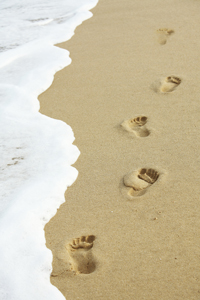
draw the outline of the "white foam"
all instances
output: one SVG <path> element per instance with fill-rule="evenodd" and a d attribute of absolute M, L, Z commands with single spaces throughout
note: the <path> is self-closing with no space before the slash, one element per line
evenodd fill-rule
<path fill-rule="evenodd" d="M 0 124 L 1 128 L 0 139 L 0 236 L 1 243 L 0 252 L 0 300 L 18 300 L 65 299 L 62 295 L 50 282 L 52 255 L 45 245 L 44 226 L 53 216 L 60 204 L 64 202 L 64 191 L 77 179 L 78 171 L 71 166 L 77 159 L 80 153 L 77 147 L 73 145 L 74 137 L 71 127 L 61 121 L 52 119 L 39 113 L 39 102 L 36 98 L 52 84 L 54 73 L 71 63 L 69 52 L 52 45 L 71 38 L 77 25 L 93 15 L 88 10 L 97 5 L 97 0 L 42 0 L 22 0 L 18 3 L 13 0 L 3 0 L 0 4 L 1 13 L 0 28 L 0 34 L 2 38 L 0 60 Z"/>

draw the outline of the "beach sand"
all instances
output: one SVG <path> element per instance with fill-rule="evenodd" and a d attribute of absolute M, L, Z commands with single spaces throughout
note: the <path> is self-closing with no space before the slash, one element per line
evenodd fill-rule
<path fill-rule="evenodd" d="M 51 87 L 39 97 L 42 113 L 53 118 L 62 120 L 71 126 L 75 135 L 75 142 L 81 153 L 74 167 L 80 172 L 76 181 L 65 193 L 66 202 L 58 209 L 56 214 L 45 227 L 47 246 L 53 252 L 53 269 L 50 281 L 70 300 L 114 299 L 183 300 L 200 299 L 200 199 L 199 194 L 200 170 L 200 141 L 199 137 L 200 115 L 200 54 L 199 22 L 200 1 L 190 0 L 155 0 L 151 1 L 127 0 L 100 0 L 98 4 L 92 11 L 94 16 L 77 28 L 74 38 L 58 46 L 69 50 L 73 63 L 57 73 Z"/>

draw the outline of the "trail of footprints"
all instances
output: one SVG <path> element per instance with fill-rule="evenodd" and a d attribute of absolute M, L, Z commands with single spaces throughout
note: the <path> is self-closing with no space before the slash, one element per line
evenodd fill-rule
<path fill-rule="evenodd" d="M 69 243 L 65 247 L 69 257 L 69 262 L 71 267 L 71 271 L 77 274 L 89 274 L 95 271 L 96 267 L 96 263 L 92 253 L 93 244 L 95 240 L 95 235 L 89 235 L 87 236 L 83 236 L 74 239 Z M 147 191 L 158 179 L 161 173 L 155 169 L 149 168 L 141 168 L 141 169 L 129 172 L 124 176 L 123 181 L 124 186 L 128 189 L 127 196 L 132 198 L 144 195 Z M 138 137 L 146 137 L 150 135 L 150 131 L 146 125 L 149 119 L 145 116 L 141 115 L 134 118 L 123 121 L 120 125 L 127 131 L 132 133 Z M 169 93 L 173 91 L 180 85 L 181 81 L 180 77 L 172 76 L 168 76 L 159 82 L 156 88 L 156 92 L 165 93 Z M 162 45 L 166 45 L 168 38 L 175 32 L 171 29 L 163 28 L 157 30 L 158 42 Z"/>
<path fill-rule="evenodd" d="M 129 173 L 124 176 L 123 181 L 124 186 L 128 188 L 127 195 L 131 198 L 143 195 L 159 178 L 160 174 L 157 170 L 150 168 L 141 168 L 143 169 L 136 170 Z M 134 134 L 139 137 L 146 137 L 150 135 L 150 130 L 146 126 L 148 119 L 146 116 L 139 116 L 132 119 L 126 120 L 120 125 L 127 131 Z M 162 93 L 169 93 L 173 91 L 181 84 L 181 80 L 179 77 L 171 75 L 161 80 L 154 86 L 154 91 Z M 166 28 L 162 28 L 157 30 L 158 41 L 161 45 L 165 45 L 169 36 L 173 34 L 174 30 Z"/>

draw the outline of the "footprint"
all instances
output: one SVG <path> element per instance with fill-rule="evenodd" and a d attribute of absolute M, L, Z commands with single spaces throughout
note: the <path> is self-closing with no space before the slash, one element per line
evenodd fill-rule
<path fill-rule="evenodd" d="M 174 91 L 180 84 L 182 80 L 179 77 L 175 76 L 168 76 L 168 77 L 158 80 L 152 83 L 151 87 L 155 92 L 159 93 L 168 93 Z"/>
<path fill-rule="evenodd" d="M 143 168 L 142 169 L 129 173 L 128 174 L 124 176 L 124 184 L 126 187 L 130 187 L 129 192 L 128 190 L 128 195 L 132 197 L 140 196 L 144 194 L 149 187 L 156 182 L 160 174 L 155 170 L 150 168 L 149 169 Z"/>
<path fill-rule="evenodd" d="M 161 83 L 160 88 L 160 92 L 165 93 L 171 92 L 176 89 L 179 84 L 180 86 L 181 80 L 181 79 L 177 77 L 173 76 L 169 76 L 165 78 Z"/>
<path fill-rule="evenodd" d="M 145 116 L 138 116 L 138 117 L 124 121 L 121 125 L 123 128 L 129 132 L 135 133 L 137 135 L 135 136 L 145 137 L 149 135 L 150 133 L 150 131 L 146 128 L 145 124 L 147 123 L 147 117 Z"/>
<path fill-rule="evenodd" d="M 95 239 L 95 236 L 91 235 L 87 235 L 89 236 L 82 236 L 79 238 L 73 239 L 72 242 L 67 245 L 67 250 L 70 257 L 71 269 L 77 273 L 88 274 L 92 273 L 95 269 L 95 262 L 93 257 L 92 252 L 93 243 Z"/>
<path fill-rule="evenodd" d="M 165 28 L 161 28 L 163 29 L 158 29 L 157 32 L 158 38 L 158 42 L 162 45 L 166 44 L 167 40 L 170 35 L 174 33 L 174 30 Z"/>

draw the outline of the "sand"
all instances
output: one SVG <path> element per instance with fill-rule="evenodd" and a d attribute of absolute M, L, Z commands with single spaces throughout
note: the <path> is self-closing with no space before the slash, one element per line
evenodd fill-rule
<path fill-rule="evenodd" d="M 69 50 L 73 63 L 56 74 L 52 86 L 39 97 L 42 113 L 56 119 L 62 120 L 71 126 L 76 138 L 74 144 L 78 146 L 81 154 L 74 166 L 79 172 L 76 182 L 68 188 L 65 195 L 66 201 L 58 210 L 56 214 L 45 227 L 47 246 L 53 252 L 53 269 L 50 281 L 70 300 L 116 299 L 181 300 L 200 299 L 200 262 L 199 258 L 200 210 L 199 188 L 200 172 L 199 132 L 200 118 L 200 54 L 199 21 L 200 1 L 190 0 L 165 1 L 161 0 L 124 0 L 101 0 L 92 11 L 94 16 L 76 29 L 75 36 L 69 41 L 58 46 Z"/>

